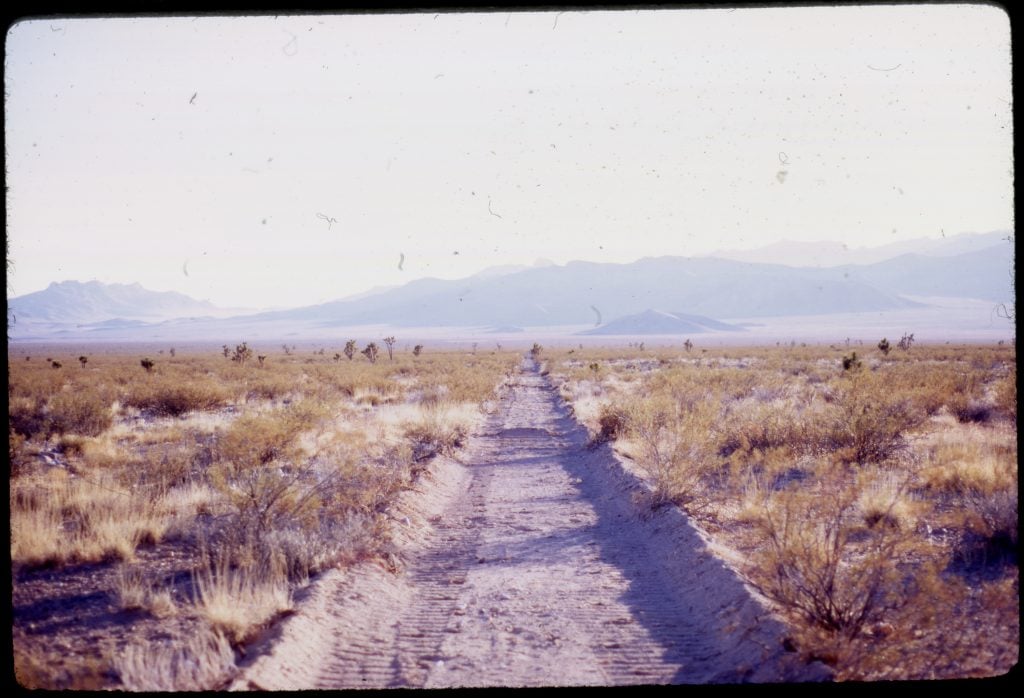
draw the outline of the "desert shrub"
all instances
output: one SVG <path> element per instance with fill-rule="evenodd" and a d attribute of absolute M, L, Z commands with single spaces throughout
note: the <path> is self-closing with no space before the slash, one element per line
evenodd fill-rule
<path fill-rule="evenodd" d="M 24 366 L 16 365 L 11 367 L 8 378 L 8 393 L 9 399 L 24 398 L 43 400 L 60 391 L 65 381 L 65 377 L 61 373 L 46 371 L 38 366 Z"/>
<path fill-rule="evenodd" d="M 301 434 L 316 427 L 324 413 L 316 406 L 303 402 L 262 415 L 248 415 L 237 419 L 220 439 L 215 448 L 216 463 L 209 470 L 212 486 L 224 496 L 235 512 L 230 532 L 235 543 L 251 544 L 266 553 L 265 537 L 273 530 L 289 528 L 310 528 L 315 526 L 322 503 L 322 493 L 333 485 L 331 473 L 319 473 L 304 467 L 300 460 L 303 449 L 297 442 Z"/>
<path fill-rule="evenodd" d="M 213 381 L 176 382 L 168 381 L 160 383 L 140 384 L 130 387 L 122 401 L 124 405 L 151 412 L 160 416 L 179 416 L 190 412 L 216 409 L 226 404 L 231 397 L 222 386 Z"/>
<path fill-rule="evenodd" d="M 848 639 L 854 638 L 869 624 L 883 620 L 889 610 L 907 602 L 903 581 L 892 561 L 906 538 L 898 529 L 887 526 L 857 526 L 858 499 L 854 489 L 831 482 L 810 491 L 801 488 L 780 493 L 764 504 L 759 525 L 767 545 L 755 554 L 759 574 L 752 581 L 756 588 L 786 611 L 818 629 Z"/>
<path fill-rule="evenodd" d="M 75 434 L 85 436 L 96 436 L 111 426 L 113 419 L 111 411 L 111 403 L 101 396 L 89 391 L 65 391 L 56 395 L 49 403 L 49 412 L 47 416 L 47 431 L 52 434 Z"/>
<path fill-rule="evenodd" d="M 31 438 L 36 435 L 45 432 L 47 425 L 46 402 L 44 398 L 9 398 L 9 427 L 12 432 L 27 438 Z"/>
<path fill-rule="evenodd" d="M 802 422 L 789 407 L 761 404 L 734 411 L 721 423 L 717 451 L 720 456 L 727 457 L 734 453 L 749 454 L 756 450 L 761 451 L 780 447 L 807 448 L 809 439 Z"/>
<path fill-rule="evenodd" d="M 267 372 L 254 374 L 244 381 L 244 394 L 247 399 L 261 399 L 274 400 L 290 394 L 296 390 L 295 380 L 289 376 Z"/>
<path fill-rule="evenodd" d="M 991 418 L 993 411 L 992 406 L 976 399 L 972 399 L 967 396 L 962 394 L 952 396 L 948 402 L 948 407 L 950 411 L 960 423 L 977 422 L 987 422 Z"/>
<path fill-rule="evenodd" d="M 246 542 L 251 535 L 254 545 L 261 545 L 269 531 L 295 526 L 302 527 L 312 526 L 321 505 L 319 490 L 323 483 L 319 481 L 307 482 L 303 472 L 297 468 L 283 468 L 257 464 L 230 464 L 218 463 L 211 471 L 211 480 L 215 489 L 222 493 L 235 509 L 236 515 L 232 525 L 233 544 Z"/>
<path fill-rule="evenodd" d="M 61 453 L 68 456 L 80 456 L 85 452 L 88 442 L 87 438 L 73 434 L 64 434 L 57 439 L 56 444 L 56 449 Z"/>
<path fill-rule="evenodd" d="M 709 443 L 705 438 L 715 417 L 713 406 L 706 402 L 687 409 L 666 395 L 657 394 L 649 398 L 638 400 L 628 406 L 627 436 L 639 446 L 638 466 L 648 475 L 653 489 L 651 503 L 655 508 L 671 502 L 686 505 L 696 504 L 699 496 L 699 485 L 712 463 L 712 454 L 708 452 Z"/>
<path fill-rule="evenodd" d="M 322 415 L 315 406 L 304 401 L 261 414 L 245 414 L 233 421 L 225 433 L 218 439 L 216 456 L 218 460 L 236 463 L 245 468 L 250 464 L 265 464 L 278 459 L 288 460 L 298 456 L 298 450 L 295 444 L 297 438 L 303 431 L 314 428 Z"/>
<path fill-rule="evenodd" d="M 408 485 L 411 480 L 412 470 L 410 466 L 414 456 L 411 446 L 406 443 L 382 448 L 370 458 L 356 457 L 351 454 L 337 458 L 338 486 L 330 492 L 329 502 L 333 510 L 354 512 L 369 522 L 384 509 L 396 493 Z"/>
<path fill-rule="evenodd" d="M 920 475 L 923 485 L 955 512 L 954 519 L 964 534 L 958 548 L 959 555 L 968 561 L 1016 557 L 1018 534 L 1018 485 L 1017 454 L 1015 444 L 1001 445 L 990 442 L 975 443 L 951 438 L 931 446 L 926 454 L 926 464 Z"/>
<path fill-rule="evenodd" d="M 987 493 L 972 489 L 964 493 L 963 499 L 966 527 L 966 535 L 961 538 L 957 553 L 970 564 L 989 564 L 1006 560 L 1016 564 L 1018 557 L 1019 529 L 1018 492 L 1014 489 L 1002 489 Z"/>
<path fill-rule="evenodd" d="M 466 418 L 450 405 L 440 402 L 432 402 L 421 406 L 421 418 L 405 425 L 404 434 L 412 444 L 413 459 L 419 461 L 441 453 L 448 455 L 464 443 L 471 426 Z"/>
<path fill-rule="evenodd" d="M 30 461 L 29 457 L 25 450 L 26 437 L 16 431 L 13 426 L 9 426 L 9 449 L 8 453 L 9 475 L 13 477 L 20 475 L 24 470 Z"/>
<path fill-rule="evenodd" d="M 949 394 L 946 401 L 949 411 L 961 422 L 978 422 L 987 421 L 991 413 L 991 407 L 982 401 L 985 371 L 976 369 L 963 369 L 955 372 L 948 381 Z"/>
<path fill-rule="evenodd" d="M 886 460 L 905 444 L 904 433 L 920 425 L 925 417 L 907 400 L 903 399 L 887 390 L 883 379 L 862 375 L 857 376 L 836 392 L 832 408 L 827 414 L 822 435 L 822 445 L 826 450 L 834 452 L 843 462 L 878 462 Z"/>
<path fill-rule="evenodd" d="M 862 368 L 862 363 L 855 351 L 849 356 L 843 356 L 841 363 L 844 371 L 857 370 Z"/>
<path fill-rule="evenodd" d="M 599 431 L 597 437 L 597 441 L 606 441 L 615 440 L 626 431 L 628 418 L 626 412 L 620 407 L 616 405 L 607 403 L 603 403 L 600 408 L 598 419 Z"/>
<path fill-rule="evenodd" d="M 1016 422 L 1017 416 L 1016 367 L 1014 363 L 1010 368 L 1008 375 L 1002 379 L 998 381 L 995 391 L 995 401 L 996 407 Z"/>

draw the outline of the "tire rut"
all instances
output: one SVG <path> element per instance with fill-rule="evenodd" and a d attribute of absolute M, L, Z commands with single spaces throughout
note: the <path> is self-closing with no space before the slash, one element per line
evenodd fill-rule
<path fill-rule="evenodd" d="M 533 363 L 524 360 L 524 368 L 496 411 L 462 452 L 464 466 L 447 462 L 435 476 L 435 486 L 448 488 L 430 512 L 413 512 L 418 531 L 409 538 L 406 570 L 400 575 L 365 574 L 347 586 L 341 584 L 312 625 L 296 619 L 294 632 L 280 640 L 269 655 L 254 664 L 237 686 L 302 688 L 611 685 L 827 679 L 820 671 L 809 670 L 781 650 L 780 626 L 757 605 L 732 573 L 711 554 L 678 512 L 638 518 L 627 491 L 639 486 L 625 477 L 608 449 L 588 449 L 585 434 Z M 308 630 L 316 632 L 321 651 L 313 654 Z"/>

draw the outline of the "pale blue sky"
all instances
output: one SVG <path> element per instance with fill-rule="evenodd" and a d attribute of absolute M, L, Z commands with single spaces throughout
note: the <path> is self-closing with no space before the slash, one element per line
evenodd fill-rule
<path fill-rule="evenodd" d="M 6 38 L 8 231 L 15 268 L 10 293 L 18 296 L 66 279 L 140 283 L 155 290 L 175 290 L 225 306 L 297 306 L 425 277 L 458 278 L 497 264 L 529 264 L 537 258 L 626 262 L 645 256 L 705 254 L 719 248 L 753 248 L 779 240 L 841 240 L 860 247 L 919 237 L 1012 228 L 1012 123 L 1009 22 L 1001 9 L 976 5 L 751 9 L 199 18 L 50 19 L 16 24 Z"/>

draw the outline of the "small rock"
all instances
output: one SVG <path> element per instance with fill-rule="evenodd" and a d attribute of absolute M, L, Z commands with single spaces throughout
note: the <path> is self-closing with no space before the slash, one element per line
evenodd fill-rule
<path fill-rule="evenodd" d="M 873 625 L 871 629 L 871 635 L 875 637 L 888 637 L 893 633 L 895 629 L 893 625 L 887 622 L 878 622 Z"/>

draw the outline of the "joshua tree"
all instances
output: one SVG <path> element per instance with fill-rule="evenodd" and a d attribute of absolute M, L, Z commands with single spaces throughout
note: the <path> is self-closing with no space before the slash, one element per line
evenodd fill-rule
<path fill-rule="evenodd" d="M 909 334 L 904 334 L 898 344 L 898 346 L 901 350 L 908 351 L 910 348 L 914 340 L 913 332 Z"/>
<path fill-rule="evenodd" d="M 693 342 L 689 339 L 687 339 L 684 343 L 684 347 L 687 352 L 691 351 L 693 347 Z"/>
<path fill-rule="evenodd" d="M 264 364 L 265 359 L 267 358 L 266 355 L 259 355 L 257 357 L 259 365 L 262 367 Z"/>
<path fill-rule="evenodd" d="M 147 373 L 151 372 L 154 367 L 154 362 L 147 358 L 144 358 L 140 361 L 140 365 L 145 369 Z"/>
<path fill-rule="evenodd" d="M 393 349 L 396 339 L 393 335 L 389 337 L 384 337 L 383 341 L 387 347 L 389 359 L 393 361 Z"/>
<path fill-rule="evenodd" d="M 878 348 L 884 355 L 888 355 L 888 354 L 891 349 L 890 343 L 888 342 L 887 338 L 883 338 L 878 344 Z"/>
<path fill-rule="evenodd" d="M 414 346 L 413 351 L 413 355 L 418 357 L 421 353 L 423 349 L 423 345 L 419 344 L 418 344 Z"/>
<path fill-rule="evenodd" d="M 363 349 L 361 353 L 366 356 L 371 363 L 375 363 L 377 358 L 378 352 L 378 348 L 375 343 L 371 342 Z"/>
<path fill-rule="evenodd" d="M 224 344 L 222 347 L 223 356 L 226 358 L 230 358 L 231 354 L 230 350 L 228 346 L 229 345 Z"/>
<path fill-rule="evenodd" d="M 477 351 L 478 344 L 477 342 L 473 342 L 472 344 L 472 348 L 474 355 Z"/>
<path fill-rule="evenodd" d="M 291 354 L 291 350 L 287 344 L 282 344 L 282 348 L 286 356 L 290 356 Z"/>
<path fill-rule="evenodd" d="M 543 348 L 540 344 L 535 342 L 532 347 L 530 351 L 531 355 L 535 359 L 543 352 Z"/>
<path fill-rule="evenodd" d="M 78 359 L 80 363 L 83 367 L 87 364 L 88 360 L 88 359 L 85 355 L 78 357 Z"/>
<path fill-rule="evenodd" d="M 247 347 L 247 343 L 245 341 L 239 345 L 237 345 L 230 359 L 240 365 L 244 365 L 244 363 L 252 357 L 253 353 L 251 349 Z"/>
<path fill-rule="evenodd" d="M 175 357 L 176 353 L 176 351 L 174 347 L 172 347 L 169 349 L 169 353 L 172 358 Z"/>
<path fill-rule="evenodd" d="M 52 359 L 51 364 L 51 365 L 54 369 L 58 369 L 62 367 L 62 365 L 59 361 L 53 360 Z"/>
<path fill-rule="evenodd" d="M 849 356 L 844 356 L 842 359 L 842 366 L 844 371 L 855 370 L 861 368 L 862 364 L 855 351 Z"/>
<path fill-rule="evenodd" d="M 356 340 L 348 340 L 343 351 L 344 355 L 351 361 L 352 360 L 357 348 Z"/>
<path fill-rule="evenodd" d="M 341 354 L 339 353 L 335 353 L 333 357 L 334 362 L 338 362 L 340 359 L 341 358 Z"/>

